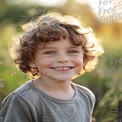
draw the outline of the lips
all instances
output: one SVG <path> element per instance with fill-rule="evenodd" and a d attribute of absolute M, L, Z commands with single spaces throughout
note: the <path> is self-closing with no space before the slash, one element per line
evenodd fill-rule
<path fill-rule="evenodd" d="M 58 71 L 64 71 L 69 70 L 75 67 L 69 66 L 62 66 L 60 67 L 52 67 L 50 68 Z"/>

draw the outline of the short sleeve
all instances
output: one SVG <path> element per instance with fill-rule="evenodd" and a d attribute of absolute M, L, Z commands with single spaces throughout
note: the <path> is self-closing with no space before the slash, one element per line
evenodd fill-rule
<path fill-rule="evenodd" d="M 3 104 L 2 108 L 0 112 L 0 122 L 32 122 L 31 113 L 29 109 L 29 105 L 19 96 L 14 93 L 10 95 L 3 101 L 2 105 Z"/>
<path fill-rule="evenodd" d="M 96 100 L 95 95 L 91 92 L 90 93 L 91 106 L 91 115 L 93 112 Z"/>
<path fill-rule="evenodd" d="M 88 101 L 90 102 L 91 110 L 90 112 L 92 115 L 95 104 L 96 99 L 95 96 L 91 90 L 87 88 L 82 86 L 82 88 L 83 88 L 85 93 L 88 98 Z"/>
<path fill-rule="evenodd" d="M 88 109 L 88 110 L 90 113 L 91 115 L 93 112 L 93 111 L 95 104 L 96 100 L 95 96 L 91 90 L 86 87 L 79 85 L 76 84 L 77 87 L 80 94 L 83 98 L 83 99 L 87 105 L 86 105 Z"/>

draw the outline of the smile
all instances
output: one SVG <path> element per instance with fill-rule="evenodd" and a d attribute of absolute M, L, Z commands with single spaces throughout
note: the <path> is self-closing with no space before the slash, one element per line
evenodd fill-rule
<path fill-rule="evenodd" d="M 61 67 L 51 67 L 51 69 L 57 70 L 60 71 L 58 70 L 63 71 L 68 70 L 74 68 L 70 66 L 63 66 Z"/>

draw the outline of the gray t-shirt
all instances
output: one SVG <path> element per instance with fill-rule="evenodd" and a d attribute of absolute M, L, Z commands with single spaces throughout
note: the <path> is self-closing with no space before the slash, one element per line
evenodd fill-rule
<path fill-rule="evenodd" d="M 55 98 L 54 98 L 35 88 L 32 82 L 33 81 L 29 81 L 16 90 L 7 97 L 4 100 L 2 104 L 2 108 L 0 112 L 0 122 L 91 122 L 91 117 L 95 102 L 95 97 L 91 91 L 88 88 L 72 83 L 72 87 L 73 86 L 75 90 L 75 94 L 74 97 L 68 100 L 63 100 Z"/>

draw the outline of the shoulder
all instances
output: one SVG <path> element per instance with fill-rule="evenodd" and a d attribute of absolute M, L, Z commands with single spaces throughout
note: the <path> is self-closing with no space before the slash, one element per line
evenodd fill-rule
<path fill-rule="evenodd" d="M 21 94 L 25 93 L 31 90 L 31 88 L 29 84 L 30 84 L 30 81 L 27 82 L 15 90 L 13 93 L 17 94 L 21 96 Z"/>
<path fill-rule="evenodd" d="M 15 101 L 21 102 L 19 101 L 23 102 L 22 101 L 26 103 L 27 104 L 32 104 L 30 103 L 34 100 L 32 99 L 35 99 L 36 96 L 35 93 L 30 84 L 30 81 L 26 83 L 21 86 L 7 96 L 2 102 L 2 106 L 5 106 L 3 105 L 9 101 L 10 102 L 17 102 Z"/>
<path fill-rule="evenodd" d="M 75 87 L 79 95 L 79 97 L 81 97 L 85 102 L 86 103 L 90 104 L 90 107 L 92 111 L 93 111 L 93 110 L 95 103 L 96 99 L 95 96 L 91 90 L 84 86 L 73 83 L 73 84 Z"/>
<path fill-rule="evenodd" d="M 28 85 L 28 83 L 26 83 L 20 87 L 16 90 L 8 95 L 2 102 L 2 107 L 0 113 L 0 120 L 2 120 L 8 122 L 8 121 L 15 122 L 15 121 L 17 122 L 18 120 L 23 121 L 31 121 L 32 115 L 31 117 L 31 112 L 34 112 L 35 109 L 33 107 L 33 98 L 32 98 L 30 97 L 31 93 L 28 97 L 27 95 L 31 90 L 29 89 L 31 89 Z M 31 100 L 29 99 L 31 98 Z"/>
<path fill-rule="evenodd" d="M 92 98 L 96 98 L 95 97 L 92 91 L 86 87 L 81 85 L 75 84 L 74 84 L 78 91 L 83 94 L 86 95 L 87 95 Z"/>

